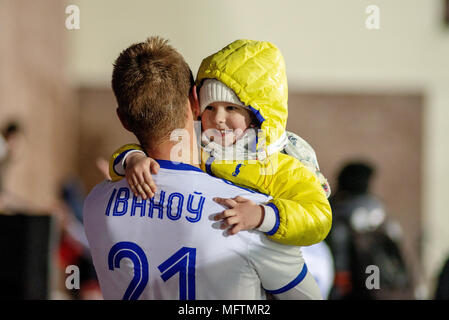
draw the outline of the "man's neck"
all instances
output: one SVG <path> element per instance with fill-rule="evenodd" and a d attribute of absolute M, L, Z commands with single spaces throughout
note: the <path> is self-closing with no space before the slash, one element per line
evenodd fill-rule
<path fill-rule="evenodd" d="M 199 159 L 197 145 L 195 138 L 193 142 L 188 140 L 182 140 L 178 142 L 169 141 L 169 140 L 163 142 L 157 145 L 152 148 L 148 148 L 145 150 L 148 156 L 154 159 L 162 160 L 166 160 L 188 164 L 199 168 Z"/>
<path fill-rule="evenodd" d="M 201 136 L 200 126 L 198 127 L 193 119 L 192 109 L 190 103 L 187 106 L 187 116 L 184 128 L 175 130 L 169 134 L 169 137 L 161 140 L 159 144 L 153 145 L 145 150 L 150 157 L 154 159 L 165 160 L 176 162 L 180 162 L 194 166 L 199 168 L 200 160 L 198 152 L 197 130 Z M 196 123 L 200 125 L 200 122 Z"/>

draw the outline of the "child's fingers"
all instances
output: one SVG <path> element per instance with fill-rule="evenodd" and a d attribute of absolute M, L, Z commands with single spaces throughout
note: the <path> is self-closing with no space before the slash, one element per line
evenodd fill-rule
<path fill-rule="evenodd" d="M 147 196 L 142 187 L 140 184 L 137 184 L 136 187 L 137 191 L 142 198 L 142 199 L 146 199 Z"/>
<path fill-rule="evenodd" d="M 134 185 L 130 184 L 129 184 L 131 189 L 133 193 L 136 197 L 138 196 L 138 192 L 135 187 Z"/>
<path fill-rule="evenodd" d="M 133 179 L 130 179 L 126 178 L 128 182 L 128 184 L 130 187 L 132 191 L 135 196 L 138 196 L 137 191 L 132 180 Z"/>
<path fill-rule="evenodd" d="M 221 225 L 221 229 L 225 229 L 239 223 L 240 221 L 239 217 L 235 216 L 231 217 L 224 219 Z"/>
<path fill-rule="evenodd" d="M 228 226 L 232 226 L 239 223 L 240 221 L 239 217 L 235 216 L 231 216 L 233 217 L 226 218 L 224 221 Z"/>
<path fill-rule="evenodd" d="M 213 198 L 213 200 L 218 203 L 227 206 L 229 208 L 234 208 L 237 204 L 238 203 L 234 200 L 230 198 L 222 198 L 217 197 Z"/>
<path fill-rule="evenodd" d="M 148 198 L 152 198 L 154 195 L 154 194 L 148 185 L 149 184 L 144 183 L 142 186 L 145 192 L 148 197 Z"/>
<path fill-rule="evenodd" d="M 146 190 L 145 192 L 144 187 L 146 183 L 144 175 L 144 173 L 140 173 L 140 172 L 135 174 L 137 177 L 138 184 L 141 188 L 144 194 L 146 194 Z M 143 196 L 142 192 L 141 191 L 141 196 Z"/>
<path fill-rule="evenodd" d="M 151 176 L 152 175 L 145 171 L 143 174 L 144 176 L 144 180 L 151 190 L 154 194 L 157 190 L 156 186 Z"/>
<path fill-rule="evenodd" d="M 142 186 L 142 185 L 146 183 L 145 180 L 144 174 L 143 172 L 139 172 L 134 175 L 137 177 L 138 184 Z"/>
<path fill-rule="evenodd" d="M 156 174 L 158 173 L 160 166 L 155 160 L 151 159 L 150 165 L 150 169 L 151 173 Z"/>
<path fill-rule="evenodd" d="M 250 200 L 241 196 L 238 196 L 232 199 L 236 202 L 239 203 L 250 201 Z"/>
<path fill-rule="evenodd" d="M 135 187 L 137 187 L 138 184 L 139 186 L 139 182 L 136 176 L 134 175 L 132 175 L 130 179 L 131 179 L 132 185 Z"/>
<path fill-rule="evenodd" d="M 214 216 L 214 220 L 216 221 L 225 219 L 235 215 L 237 213 L 234 210 L 230 209 L 226 210 L 224 210 L 224 211 Z"/>
<path fill-rule="evenodd" d="M 230 228 L 229 229 L 228 231 L 227 229 L 227 233 L 230 235 L 234 235 L 243 230 L 241 226 L 241 224 L 236 224 Z"/>
<path fill-rule="evenodd" d="M 140 180 L 137 175 L 132 175 L 131 180 L 132 178 L 132 182 L 137 194 L 134 195 L 139 196 L 141 196 L 144 200 L 146 197 L 146 195 L 141 186 Z"/>

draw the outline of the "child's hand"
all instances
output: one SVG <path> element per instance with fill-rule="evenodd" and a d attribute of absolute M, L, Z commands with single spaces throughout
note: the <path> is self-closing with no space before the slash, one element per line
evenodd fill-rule
<path fill-rule="evenodd" d="M 157 189 L 155 184 L 152 178 L 151 174 L 157 174 L 160 167 L 158 163 L 154 159 L 150 158 L 139 152 L 136 152 L 129 155 L 126 159 L 126 164 L 125 175 L 129 185 L 131 189 L 136 197 L 140 195 L 144 199 L 153 197 Z"/>
<path fill-rule="evenodd" d="M 232 235 L 244 230 L 250 230 L 260 226 L 264 217 L 264 211 L 263 207 L 248 199 L 239 196 L 234 198 L 214 198 L 213 200 L 218 203 L 226 206 L 230 208 L 215 216 L 213 220 L 223 220 L 221 227 L 222 230 L 228 228 L 228 234 Z"/>

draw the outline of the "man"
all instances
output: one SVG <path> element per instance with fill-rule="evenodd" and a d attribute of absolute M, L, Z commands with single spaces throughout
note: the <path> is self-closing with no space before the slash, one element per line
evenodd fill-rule
<path fill-rule="evenodd" d="M 330 294 L 332 300 L 410 299 L 414 298 L 410 275 L 401 250 L 401 226 L 387 216 L 384 204 L 371 191 L 372 180 L 376 168 L 367 162 L 348 162 L 341 170 L 338 175 L 338 187 L 336 192 L 330 200 L 334 214 L 335 212 L 334 226 L 327 240 L 335 260 L 335 273 L 334 286 Z M 380 287 L 374 290 L 368 286 L 367 271 L 369 266 L 375 266 L 379 268 Z"/>
<path fill-rule="evenodd" d="M 181 55 L 163 40 L 155 36 L 142 43 L 136 44 L 123 51 L 115 62 L 112 80 L 112 85 L 118 104 L 117 113 L 125 128 L 133 132 L 148 155 L 157 161 L 160 167 L 158 174 L 153 177 L 158 189 L 154 197 L 148 200 L 134 197 L 125 178 L 118 182 L 105 181 L 94 188 L 85 201 L 84 220 L 87 236 L 103 294 L 106 299 L 261 299 L 267 291 L 277 298 L 304 299 L 321 299 L 319 288 L 308 271 L 298 247 L 280 245 L 269 240 L 261 233 L 256 231 L 241 232 L 236 235 L 227 237 L 215 225 L 213 217 L 223 211 L 223 207 L 213 201 L 214 197 L 233 198 L 226 201 L 231 206 L 252 206 L 269 201 L 269 197 L 233 185 L 226 181 L 209 176 L 199 169 L 196 137 L 193 120 L 199 115 L 199 105 L 191 71 Z M 170 140 L 171 133 L 177 130 L 186 134 L 179 150 L 179 142 Z M 172 162 L 175 156 L 178 163 Z"/>

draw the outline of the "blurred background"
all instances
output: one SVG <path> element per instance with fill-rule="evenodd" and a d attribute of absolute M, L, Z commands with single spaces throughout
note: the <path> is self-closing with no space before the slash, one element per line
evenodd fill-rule
<path fill-rule="evenodd" d="M 118 146 L 137 140 L 122 128 L 115 114 L 116 105 L 110 85 L 113 61 L 123 49 L 152 35 L 164 36 L 185 58 L 195 75 L 202 59 L 239 38 L 270 41 L 279 47 L 285 58 L 289 87 L 289 116 L 287 129 L 300 135 L 314 147 L 323 173 L 331 184 L 333 194 L 338 188 L 338 176 L 344 166 L 350 162 L 367 163 L 375 169 L 370 184 L 370 193 L 382 202 L 385 216 L 394 221 L 402 256 L 410 277 L 410 295 L 396 296 L 411 299 L 434 299 L 443 266 L 449 255 L 449 201 L 449 145 L 447 141 L 449 124 L 449 1 L 441 0 L 347 0 L 343 3 L 327 0 L 308 1 L 304 0 L 149 1 L 89 0 L 68 1 L 52 0 L 0 0 L 0 126 L 2 133 L 0 144 L 0 221 L 2 253 L 17 262 L 15 267 L 2 263 L 0 270 L 0 288 L 15 288 L 15 297 L 21 299 L 101 299 L 82 228 L 82 200 L 92 187 L 105 178 L 105 162 Z M 68 265 L 78 265 L 81 279 L 80 289 L 67 289 Z M 378 28 L 370 28 L 377 11 Z M 10 292 L 1 292 L 0 297 L 12 297 Z M 375 5 L 375 12 L 366 9 Z"/>

